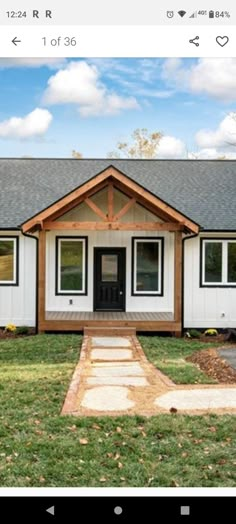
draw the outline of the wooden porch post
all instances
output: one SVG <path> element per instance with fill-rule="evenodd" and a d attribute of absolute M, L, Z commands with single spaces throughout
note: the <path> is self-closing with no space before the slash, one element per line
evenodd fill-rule
<path fill-rule="evenodd" d="M 38 330 L 40 334 L 44 331 L 43 326 L 45 319 L 45 288 L 46 284 L 45 280 L 46 270 L 46 230 L 40 230 L 39 233 L 38 257 Z"/>
<path fill-rule="evenodd" d="M 179 231 L 175 231 L 175 243 L 174 266 L 174 320 L 176 323 L 181 324 L 182 318 L 182 233 Z M 175 330 L 175 337 L 180 337 L 182 333 L 181 327 Z"/>

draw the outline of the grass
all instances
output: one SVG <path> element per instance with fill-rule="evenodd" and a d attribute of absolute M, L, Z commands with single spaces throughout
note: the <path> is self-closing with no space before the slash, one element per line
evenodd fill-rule
<path fill-rule="evenodd" d="M 74 367 L 78 357 L 81 336 L 73 335 L 40 335 L 35 337 L 0 341 L 0 486 L 7 486 L 90 487 L 97 486 L 112 487 L 195 486 L 236 486 L 235 437 L 235 417 L 227 415 L 223 416 L 208 415 L 203 417 L 172 415 L 162 415 L 149 418 L 137 417 L 110 417 L 78 418 L 69 416 L 63 417 L 59 415 Z"/>
<path fill-rule="evenodd" d="M 153 364 L 177 384 L 214 384 L 216 381 L 204 373 L 194 364 L 186 361 L 185 358 L 198 350 L 205 349 L 214 345 L 216 345 L 214 342 L 204 343 L 197 340 L 190 342 L 184 339 L 180 339 L 163 337 L 150 337 L 140 336 L 139 339 L 146 355 L 149 361 Z"/>

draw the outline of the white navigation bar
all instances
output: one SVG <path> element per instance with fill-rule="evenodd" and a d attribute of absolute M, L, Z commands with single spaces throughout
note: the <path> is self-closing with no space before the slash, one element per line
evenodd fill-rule
<path fill-rule="evenodd" d="M 11 28 L 1 27 L 0 41 L 1 57 L 30 57 L 151 57 L 229 57 L 236 56 L 236 33 L 233 27 L 222 27 L 212 28 L 201 26 L 197 28 L 176 26 L 169 28 L 162 26 L 61 26 L 50 27 L 41 26 L 37 27 Z"/>

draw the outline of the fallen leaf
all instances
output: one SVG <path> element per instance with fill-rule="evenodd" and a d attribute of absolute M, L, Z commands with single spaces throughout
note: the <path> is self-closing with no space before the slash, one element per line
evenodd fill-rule
<path fill-rule="evenodd" d="M 122 481 L 125 481 L 126 480 L 125 477 L 120 477 L 121 482 Z"/>
<path fill-rule="evenodd" d="M 114 458 L 114 460 L 118 460 L 120 458 L 120 454 L 118 453 L 117 452 Z"/>
<path fill-rule="evenodd" d="M 217 464 L 223 465 L 227 463 L 226 459 L 222 459 L 224 458 L 220 459 L 221 460 L 217 461 Z"/>
<path fill-rule="evenodd" d="M 98 425 L 96 424 L 93 424 L 92 427 L 92 429 L 99 430 L 102 428 Z"/>
<path fill-rule="evenodd" d="M 68 427 L 69 430 L 73 432 L 76 431 L 77 428 L 76 425 L 72 425 L 71 427 Z"/>
<path fill-rule="evenodd" d="M 40 483 L 44 483 L 45 482 L 45 478 L 42 476 L 41 475 L 39 479 Z"/>
<path fill-rule="evenodd" d="M 83 439 L 79 439 L 79 443 L 82 445 L 87 445 L 88 444 L 88 440 L 85 438 L 81 438 Z"/>
<path fill-rule="evenodd" d="M 117 434 L 118 433 L 121 433 L 122 432 L 122 428 L 118 426 L 116 429 Z"/>
<path fill-rule="evenodd" d="M 184 458 L 188 457 L 188 453 L 186 452 L 184 452 L 180 455 Z"/>
<path fill-rule="evenodd" d="M 122 469 L 123 468 L 123 464 L 120 462 L 118 462 L 118 469 Z"/>
<path fill-rule="evenodd" d="M 209 465 L 206 467 L 210 470 L 214 469 L 213 468 L 213 466 Z"/>
<path fill-rule="evenodd" d="M 100 482 L 105 482 L 108 480 L 104 477 L 101 477 L 100 480 Z"/>
<path fill-rule="evenodd" d="M 140 458 L 139 461 L 139 463 L 143 464 L 144 463 L 144 459 Z"/>
<path fill-rule="evenodd" d="M 149 486 L 154 479 L 154 477 L 150 477 L 148 480 L 148 484 Z"/>
<path fill-rule="evenodd" d="M 38 425 L 41 424 L 41 421 L 37 419 L 34 421 L 34 424 Z"/>
<path fill-rule="evenodd" d="M 171 486 L 174 487 L 179 487 L 179 484 L 174 480 L 171 481 Z"/>
<path fill-rule="evenodd" d="M 173 407 L 171 407 L 169 411 L 171 411 L 169 412 L 174 414 L 177 413 L 177 408 Z"/>
<path fill-rule="evenodd" d="M 214 433 L 217 431 L 216 427 L 212 426 L 207 429 L 211 432 L 215 432 Z"/>

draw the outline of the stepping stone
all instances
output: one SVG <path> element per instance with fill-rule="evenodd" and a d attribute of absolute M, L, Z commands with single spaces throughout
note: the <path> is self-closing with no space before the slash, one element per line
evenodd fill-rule
<path fill-rule="evenodd" d="M 116 361 L 132 359 L 132 352 L 131 350 L 121 349 L 93 349 L 91 353 L 91 358 L 97 360 L 101 360 Z"/>
<path fill-rule="evenodd" d="M 96 387 L 92 389 L 87 391 L 84 396 L 81 403 L 82 407 L 93 410 L 100 411 L 120 411 L 127 410 L 133 407 L 135 403 L 129 400 L 128 397 L 129 390 L 125 387 L 118 387 L 114 386 L 108 387 Z"/>
<path fill-rule="evenodd" d="M 118 365 L 114 363 L 113 365 L 109 364 L 110 365 L 93 365 L 92 368 L 92 375 L 95 376 L 100 377 L 105 376 L 109 377 L 122 376 L 127 376 L 144 375 L 144 372 L 142 368 L 139 363 L 128 363 L 120 365 Z"/>
<path fill-rule="evenodd" d="M 92 345 L 94 347 L 120 347 L 118 348 L 125 347 L 131 347 L 131 343 L 129 339 L 124 337 L 119 337 L 113 336 L 115 337 L 91 337 Z"/>
<path fill-rule="evenodd" d="M 87 384 L 92 385 L 109 385 L 138 386 L 136 387 L 143 386 L 148 386 L 149 384 L 145 377 L 138 377 L 134 376 L 132 377 L 89 377 L 87 380 Z"/>
<path fill-rule="evenodd" d="M 183 390 L 169 392 L 159 397 L 155 401 L 155 405 L 168 409 L 173 407 L 179 410 L 185 410 L 189 409 L 194 410 L 201 409 L 236 408 L 236 387 L 231 389 L 205 389 Z"/>

